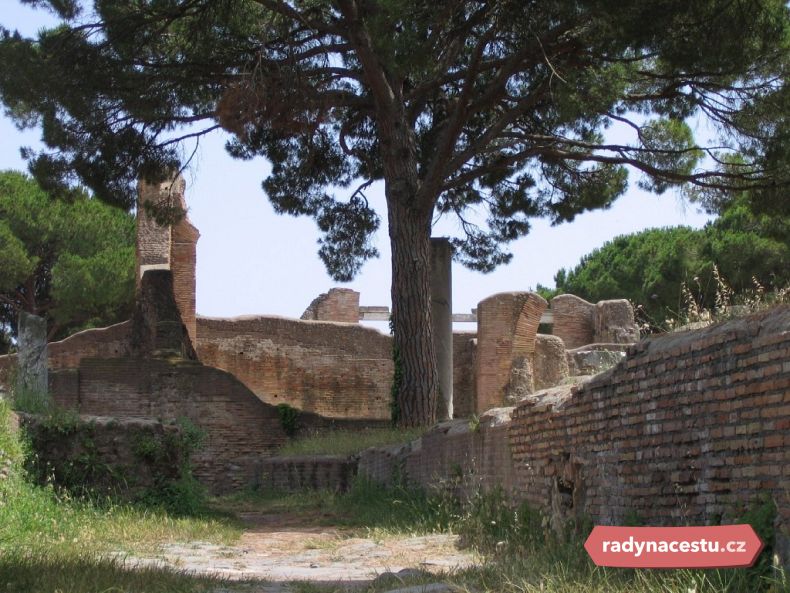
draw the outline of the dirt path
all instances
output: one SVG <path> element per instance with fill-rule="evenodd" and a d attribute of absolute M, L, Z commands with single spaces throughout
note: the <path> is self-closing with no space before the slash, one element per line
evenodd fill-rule
<path fill-rule="evenodd" d="M 292 513 L 262 513 L 247 512 L 239 514 L 246 527 L 238 545 L 226 546 L 197 542 L 186 544 L 169 544 L 162 546 L 155 556 L 126 558 L 131 563 L 164 565 L 201 574 L 214 574 L 235 580 L 260 579 L 273 582 L 261 590 L 282 591 L 284 583 L 291 581 L 307 581 L 348 586 L 364 586 L 383 572 L 397 572 L 404 569 L 418 569 L 430 572 L 449 572 L 475 563 L 476 559 L 472 553 L 456 549 L 457 536 L 446 534 L 415 536 L 387 536 L 380 538 L 360 536 L 359 530 L 317 526 L 309 515 Z"/>

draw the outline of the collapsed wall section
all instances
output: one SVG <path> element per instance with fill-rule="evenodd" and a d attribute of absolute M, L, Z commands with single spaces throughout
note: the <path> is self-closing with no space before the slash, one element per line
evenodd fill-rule
<path fill-rule="evenodd" d="M 142 276 L 148 270 L 165 269 L 172 271 L 175 299 L 182 319 L 191 340 L 194 341 L 196 336 L 196 244 L 201 233 L 189 222 L 185 197 L 185 180 L 179 175 L 172 180 L 157 184 L 151 184 L 141 180 L 138 185 L 138 197 L 136 242 L 137 282 L 139 287 Z M 179 218 L 176 223 L 160 225 L 151 212 L 152 208 Z"/>

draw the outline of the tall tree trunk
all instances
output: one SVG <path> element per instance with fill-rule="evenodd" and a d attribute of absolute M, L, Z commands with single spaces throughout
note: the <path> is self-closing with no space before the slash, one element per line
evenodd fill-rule
<path fill-rule="evenodd" d="M 394 343 L 400 367 L 400 381 L 396 395 L 398 424 L 402 426 L 415 426 L 430 425 L 436 421 L 438 380 L 436 357 L 432 336 L 430 286 L 430 210 L 409 208 L 408 197 L 398 195 L 398 188 L 387 189 L 389 231 L 392 253 L 392 282 L 391 289 L 394 332 Z"/>

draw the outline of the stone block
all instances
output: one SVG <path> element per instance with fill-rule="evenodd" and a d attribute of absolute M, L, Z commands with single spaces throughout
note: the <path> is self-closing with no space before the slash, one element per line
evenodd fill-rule
<path fill-rule="evenodd" d="M 594 335 L 594 342 L 603 343 L 629 344 L 639 341 L 639 330 L 635 322 L 633 308 L 628 300 L 623 299 L 599 301 L 595 306 L 593 313 Z"/>
<path fill-rule="evenodd" d="M 16 383 L 17 389 L 32 395 L 46 396 L 48 392 L 48 360 L 47 337 L 47 322 L 44 318 L 21 311 L 18 320 L 18 337 L 17 370 Z"/>

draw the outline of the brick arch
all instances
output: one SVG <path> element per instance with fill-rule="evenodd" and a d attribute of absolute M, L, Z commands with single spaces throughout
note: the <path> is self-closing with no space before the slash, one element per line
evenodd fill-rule
<path fill-rule="evenodd" d="M 512 292 L 495 294 L 480 302 L 477 310 L 478 320 L 477 373 L 477 412 L 481 413 L 489 409 L 504 405 L 506 396 L 512 392 L 514 385 L 522 379 L 526 380 L 524 387 L 529 388 L 529 378 L 537 331 L 541 316 L 547 307 L 547 301 L 535 293 L 527 292 Z"/>

